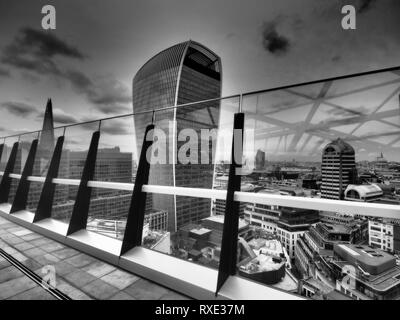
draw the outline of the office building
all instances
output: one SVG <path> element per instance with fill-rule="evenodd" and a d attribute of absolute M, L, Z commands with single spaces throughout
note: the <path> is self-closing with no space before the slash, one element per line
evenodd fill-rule
<path fill-rule="evenodd" d="M 134 113 L 149 111 L 160 108 L 221 97 L 221 62 L 219 57 L 209 49 L 198 43 L 190 40 L 173 46 L 159 53 L 145 63 L 135 76 L 133 80 L 133 109 Z M 214 161 L 210 147 L 209 154 L 209 163 L 203 165 L 200 160 L 201 152 L 197 154 L 197 163 L 181 163 L 178 158 L 178 151 L 185 141 L 177 141 L 176 145 L 171 145 L 167 140 L 164 146 L 160 146 L 159 153 L 165 151 L 167 163 L 152 164 L 150 172 L 149 183 L 153 184 L 186 187 L 211 188 L 213 184 Z M 171 109 L 155 114 L 156 125 L 165 133 L 166 137 L 177 136 L 181 130 L 189 128 L 195 130 L 200 138 L 200 129 L 217 129 L 219 124 L 219 101 L 209 102 Z M 168 211 L 169 223 L 169 231 L 177 231 L 179 227 L 188 223 L 198 223 L 204 218 L 211 215 L 211 200 L 178 196 L 151 195 L 147 204 L 152 206 L 155 210 L 162 209 Z M 151 122 L 151 113 L 135 116 L 135 125 L 137 144 L 139 153 L 146 125 Z M 200 149 L 201 142 L 199 138 L 198 145 Z"/>
<path fill-rule="evenodd" d="M 261 150 L 257 150 L 257 152 L 255 158 L 255 164 L 256 170 L 263 170 L 265 167 L 265 152 Z"/>
<path fill-rule="evenodd" d="M 321 195 L 322 198 L 342 200 L 344 197 L 344 192 L 349 184 L 354 184 L 356 180 L 356 174 L 355 153 L 353 147 L 341 139 L 339 137 L 337 140 L 333 141 L 324 147 L 322 154 L 321 176 L 322 174 Z"/>
<path fill-rule="evenodd" d="M 379 218 L 375 218 L 368 221 L 368 225 L 369 245 L 375 248 L 378 248 L 387 252 L 399 254 L 400 252 L 400 220 Z"/>

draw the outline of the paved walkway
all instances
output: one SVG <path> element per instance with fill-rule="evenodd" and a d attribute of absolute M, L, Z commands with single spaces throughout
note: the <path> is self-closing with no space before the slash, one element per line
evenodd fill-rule
<path fill-rule="evenodd" d="M 132 274 L 47 238 L 0 217 L 0 248 L 4 250 L 37 274 L 43 277 L 42 268 L 46 265 L 54 265 L 56 272 L 56 288 L 73 299 L 108 299 L 117 300 L 137 299 L 156 300 L 160 299 L 177 300 L 188 298 L 173 291 Z M 0 299 L 29 299 L 44 300 L 55 298 L 4 259 L 0 257 Z"/>

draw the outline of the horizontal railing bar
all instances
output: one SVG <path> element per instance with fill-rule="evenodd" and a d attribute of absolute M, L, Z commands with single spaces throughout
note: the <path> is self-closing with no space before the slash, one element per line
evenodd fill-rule
<path fill-rule="evenodd" d="M 225 200 L 227 191 L 225 190 L 219 190 L 199 188 L 177 187 L 170 186 L 152 185 L 144 185 L 142 189 L 143 192 L 170 195 L 186 196 L 198 198 L 207 198 L 220 199 Z"/>
<path fill-rule="evenodd" d="M 263 193 L 235 192 L 234 199 L 237 201 L 254 203 L 268 205 L 275 205 L 289 207 L 315 210 L 336 212 L 341 213 L 386 218 L 396 218 L 400 219 L 400 205 L 393 205 L 373 203 L 348 201 L 316 198 L 296 197 L 268 194 Z"/>
<path fill-rule="evenodd" d="M 44 183 L 46 178 L 45 177 L 35 176 L 30 176 L 26 178 L 28 179 L 26 180 L 33 182 L 42 182 Z"/>
<path fill-rule="evenodd" d="M 53 180 L 52 178 L 52 183 L 56 184 L 69 185 L 79 186 L 80 184 L 80 179 L 72 179 L 58 178 L 54 178 Z"/>
<path fill-rule="evenodd" d="M 133 191 L 134 185 L 133 183 L 126 183 L 114 182 L 94 181 L 89 181 L 88 184 L 89 187 L 98 188 L 112 189 L 119 190 Z"/>
<path fill-rule="evenodd" d="M 242 202 L 298 208 L 323 211 L 329 211 L 347 214 L 376 217 L 383 218 L 400 219 L 400 206 L 387 204 L 349 201 L 327 199 L 299 197 L 261 193 L 241 192 L 235 192 L 234 200 Z M 226 200 L 226 190 L 222 190 L 199 188 L 179 187 L 155 185 L 144 185 L 142 191 L 148 193 L 193 197 Z M 94 188 L 112 189 L 117 190 L 133 191 L 134 183 L 129 183 L 102 181 L 89 181 L 88 186 Z M 81 180 L 77 179 L 56 178 L 51 181 L 56 184 L 79 186 Z M 45 182 L 45 177 L 29 176 L 27 179 L 34 182 Z M 21 175 L 12 173 L 9 178 L 20 179 Z"/>

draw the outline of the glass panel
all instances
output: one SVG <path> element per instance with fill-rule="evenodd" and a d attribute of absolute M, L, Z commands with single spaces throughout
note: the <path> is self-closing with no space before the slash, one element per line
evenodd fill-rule
<path fill-rule="evenodd" d="M 65 133 L 65 138 L 61 157 L 60 166 L 57 178 L 74 179 L 80 180 L 82 174 L 91 140 L 93 133 L 98 130 L 99 124 L 97 122 L 68 127 L 67 126 Z M 74 204 L 77 196 L 78 186 L 70 185 L 57 184 L 52 209 L 52 218 L 68 222 L 71 216 Z"/>
<path fill-rule="evenodd" d="M 34 166 L 33 175 L 36 176 L 46 177 L 48 169 L 54 150 L 58 137 L 62 136 L 65 128 L 60 128 L 58 129 L 41 131 L 40 134 L 39 142 L 35 159 Z"/>
<path fill-rule="evenodd" d="M 101 122 L 101 131 L 95 169 L 95 175 L 94 180 L 127 183 L 134 183 L 135 181 L 138 160 L 133 116 L 129 116 L 118 118 L 105 120 Z M 122 239 L 124 233 L 132 192 L 130 191 L 99 188 L 92 188 L 87 229 L 108 236 L 115 238 Z M 151 113 L 146 118 L 145 114 L 141 120 L 151 123 Z"/>
<path fill-rule="evenodd" d="M 18 142 L 18 136 L 14 137 L 6 138 L 4 144 L 3 152 L 1 158 L 1 170 L 3 173 L 5 169 L 13 146 L 15 142 Z"/>
<path fill-rule="evenodd" d="M 99 188 L 92 188 L 91 192 L 91 196 L 87 226 L 87 230 L 93 231 L 101 234 L 115 238 L 122 239 L 125 231 L 127 216 L 131 200 L 132 192 L 130 191 L 118 190 Z"/>
<path fill-rule="evenodd" d="M 29 190 L 27 202 L 27 210 L 32 212 L 36 212 L 37 207 L 40 197 L 41 193 L 44 183 L 42 182 L 36 182 L 30 181 L 29 184 Z"/>
<path fill-rule="evenodd" d="M 51 217 L 54 219 L 59 220 L 68 224 L 71 217 L 73 209 L 76 199 L 78 187 L 60 184 L 56 184 L 55 193 L 52 208 Z"/>
<path fill-rule="evenodd" d="M 165 164 L 152 164 L 150 170 L 150 184 L 174 185 L 178 187 L 210 189 L 215 187 L 215 177 L 219 174 L 223 174 L 218 169 L 225 160 L 230 158 L 230 152 L 232 140 L 233 114 L 238 111 L 239 103 L 239 98 L 212 101 L 184 106 L 178 106 L 174 116 L 173 109 L 171 116 L 176 118 L 175 146 L 170 140 L 164 145 L 168 158 L 174 162 Z M 143 233 L 143 246 L 210 267 L 218 268 L 223 224 L 223 216 L 214 216 L 214 200 L 195 197 L 147 194 L 146 213 L 146 220 Z M 173 137 L 173 124 L 162 123 L 157 126 L 166 131 L 164 136 L 170 139 Z M 160 120 L 160 116 L 156 114 L 157 125 Z M 158 157 L 163 154 L 164 150 L 159 150 Z"/>
<path fill-rule="evenodd" d="M 53 154 L 56 143 L 58 137 L 62 136 L 64 132 L 64 128 L 60 128 L 58 129 L 42 131 L 40 133 L 38 146 L 34 163 L 33 171 L 32 175 L 45 178 L 47 174 Z M 31 180 L 29 187 L 28 199 L 27 204 L 27 210 L 34 212 L 36 212 L 37 207 L 44 184 L 43 182 L 32 182 Z"/>
<path fill-rule="evenodd" d="M 94 180 L 103 181 L 108 181 L 128 183 L 134 183 L 135 171 L 137 166 L 138 158 L 135 143 L 134 121 L 133 116 L 129 116 L 114 119 L 104 120 L 101 123 L 100 137 L 96 163 Z"/>
<path fill-rule="evenodd" d="M 1 171 L 5 172 L 4 171 L 7 165 L 14 143 L 18 142 L 19 138 L 18 136 L 14 137 L 6 138 L 1 159 Z M 16 190 L 19 180 L 14 178 L 11 178 L 10 193 L 9 191 L 8 203 L 12 204 L 12 203 Z M 15 165 L 18 167 L 18 152 Z"/>
<path fill-rule="evenodd" d="M 240 213 L 238 247 L 238 259 L 237 268 L 239 276 L 294 293 L 298 293 L 298 281 L 303 278 L 302 272 L 298 270 L 299 264 L 304 261 L 299 260 L 299 255 L 296 247 L 300 238 L 309 232 L 309 230 L 319 222 L 319 215 L 318 211 L 313 210 L 284 207 L 273 205 L 264 205 L 252 203 L 244 203 L 242 202 L 240 206 Z M 334 290 L 335 286 L 333 282 L 329 292 Z M 270 193 L 265 190 L 259 190 L 260 193 Z M 365 237 L 359 241 L 366 240 Z M 305 266 L 310 262 L 306 261 Z"/>
<path fill-rule="evenodd" d="M 400 109 L 399 105 L 400 77 L 398 72 L 383 73 L 332 81 L 249 95 L 243 98 L 243 110 L 245 114 L 244 167 L 242 178 L 242 191 L 247 183 L 246 191 L 276 195 L 359 202 L 396 206 L 400 205 Z M 317 299 L 393 299 L 399 296 L 400 276 L 399 264 L 400 214 L 389 219 L 367 217 L 357 213 L 347 214 L 336 212 L 327 212 L 321 204 L 316 221 L 304 219 L 305 215 L 315 216 L 312 210 L 253 204 L 243 204 L 245 221 L 252 232 L 238 241 L 240 249 L 238 271 L 240 275 L 271 285 Z M 287 251 L 287 257 L 275 257 L 277 249 Z M 298 283 L 297 288 L 287 286 L 286 279 L 292 279 Z"/>
<path fill-rule="evenodd" d="M 16 174 L 22 174 L 30 149 L 33 140 L 38 139 L 38 133 L 34 133 L 32 134 L 24 134 L 20 136 L 19 143 L 16 160 L 14 167 L 12 172 Z M 12 179 L 11 181 L 10 192 L 8 202 L 13 204 L 14 199 L 20 180 L 21 179 Z"/>
<path fill-rule="evenodd" d="M 15 164 L 12 172 L 16 174 L 22 174 L 30 149 L 33 140 L 37 139 L 38 137 L 38 133 L 33 133 L 35 134 L 25 134 L 20 136 L 18 150 Z"/>
<path fill-rule="evenodd" d="M 400 110 L 399 102 L 400 77 L 391 71 L 385 73 L 332 81 L 245 96 L 243 100 L 243 110 L 246 115 L 244 157 L 248 173 L 247 177 L 266 188 L 278 191 L 282 194 L 299 195 L 341 200 L 360 201 L 399 205 L 400 197 L 395 193 L 396 185 L 400 177 Z"/>

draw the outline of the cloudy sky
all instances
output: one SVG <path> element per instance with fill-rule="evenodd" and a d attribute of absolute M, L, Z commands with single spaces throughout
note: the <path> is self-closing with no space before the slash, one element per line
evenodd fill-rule
<path fill-rule="evenodd" d="M 341 75 L 400 65 L 400 0 L 229 0 L 225 1 L 205 0 L 200 1 L 184 0 L 88 0 L 82 1 L 0 0 L 0 136 L 18 131 L 33 130 L 40 128 L 46 100 L 51 96 L 57 125 L 131 112 L 131 81 L 138 69 L 151 57 L 165 48 L 188 39 L 192 39 L 202 43 L 221 56 L 223 68 L 223 96 L 227 95 Z M 341 7 L 345 4 L 354 4 L 357 9 L 357 30 L 342 30 L 341 25 Z M 57 11 L 57 29 L 48 31 L 41 30 L 41 7 L 46 4 L 53 4 Z"/>

